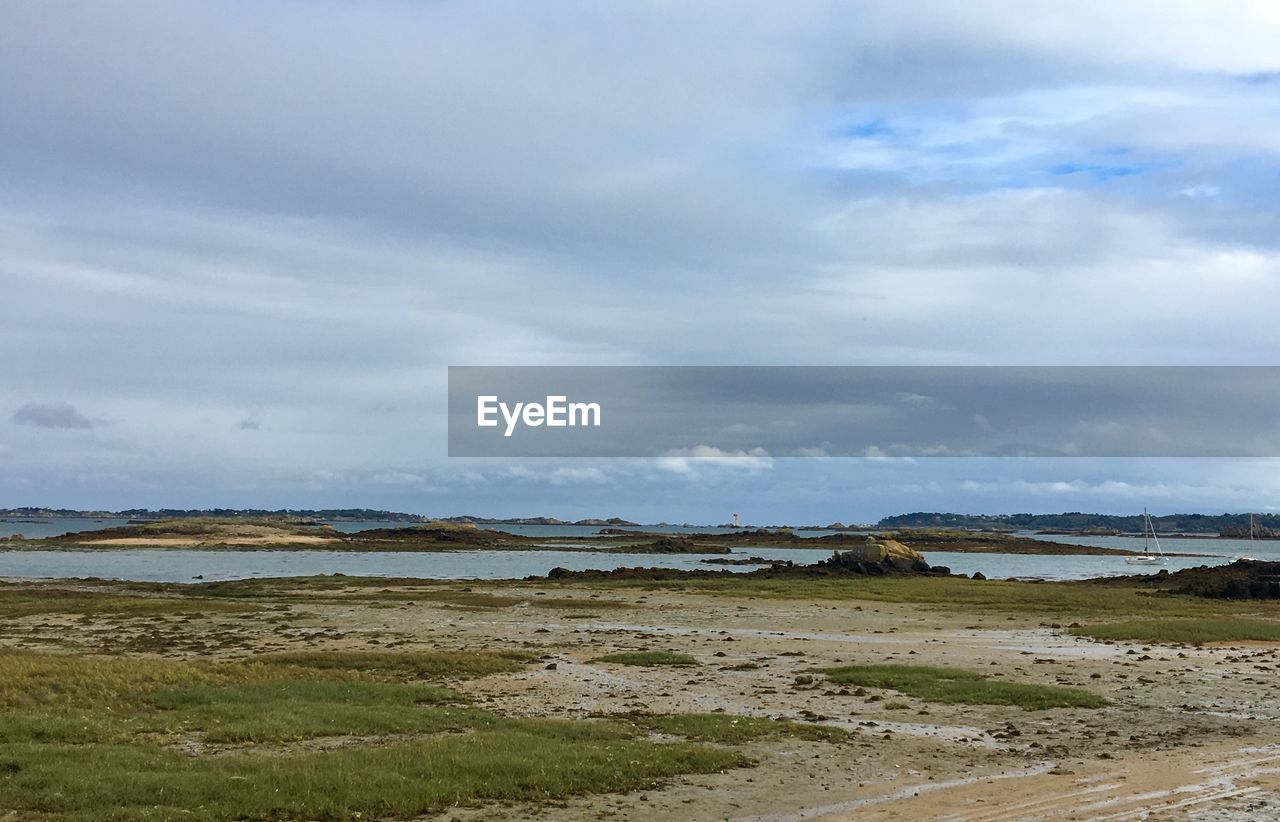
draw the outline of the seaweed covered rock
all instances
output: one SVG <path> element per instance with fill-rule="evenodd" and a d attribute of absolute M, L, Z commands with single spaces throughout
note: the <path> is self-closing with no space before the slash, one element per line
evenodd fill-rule
<path fill-rule="evenodd" d="M 660 538 L 646 545 L 628 547 L 629 551 L 645 553 L 678 554 L 692 553 L 703 554 L 731 554 L 731 549 L 726 546 L 701 544 L 685 537 L 673 536 Z"/>
<path fill-rule="evenodd" d="M 545 578 L 553 580 L 582 579 L 600 579 L 667 580 L 725 578 L 744 579 L 775 579 L 829 577 L 950 575 L 950 569 L 943 566 L 930 566 L 918 552 L 892 540 L 871 541 L 850 551 L 836 551 L 827 559 L 811 564 L 798 564 L 789 560 L 767 560 L 769 566 L 740 574 L 725 570 L 674 568 L 618 568 L 610 570 L 592 570 L 574 571 L 559 567 L 551 570 Z M 525 577 L 530 581 L 542 579 L 536 576 Z M 738 564 L 731 559 L 723 564 Z"/>
<path fill-rule="evenodd" d="M 1122 577 L 1090 581 L 1094 584 L 1149 587 L 1168 592 L 1220 599 L 1280 599 L 1280 562 L 1249 559 L 1240 559 L 1228 565 L 1195 567 L 1170 573 L 1162 570 L 1159 574 Z"/>

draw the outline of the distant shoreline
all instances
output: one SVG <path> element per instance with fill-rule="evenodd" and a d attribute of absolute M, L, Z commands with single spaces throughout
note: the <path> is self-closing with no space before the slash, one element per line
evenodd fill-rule
<path fill-rule="evenodd" d="M 513 551 L 574 551 L 578 552 L 671 555 L 728 555 L 735 549 L 769 548 L 844 551 L 863 546 L 869 537 L 861 533 L 838 532 L 822 536 L 801 536 L 791 529 L 738 530 L 726 533 L 685 532 L 681 533 L 603 528 L 590 535 L 530 536 L 467 524 L 435 522 L 404 527 L 377 528 L 347 533 L 325 526 L 274 518 L 248 519 L 191 518 L 138 523 L 40 538 L 0 537 L 0 550 L 17 551 L 47 550 L 78 551 L 157 550 L 404 552 Z M 1027 536 L 944 530 L 908 529 L 885 534 L 921 552 L 1059 555 L 1133 556 L 1138 551 L 1047 540 Z M 1213 556 L 1174 553 L 1170 556 Z"/>

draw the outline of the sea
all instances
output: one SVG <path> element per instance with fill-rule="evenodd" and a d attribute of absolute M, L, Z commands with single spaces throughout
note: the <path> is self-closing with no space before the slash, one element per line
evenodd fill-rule
<path fill-rule="evenodd" d="M 513 579 L 543 575 L 558 567 L 574 570 L 605 570 L 627 567 L 693 568 L 745 572 L 761 566 L 711 564 L 703 560 L 751 558 L 811 563 L 829 557 L 831 549 L 753 546 L 736 549 L 729 555 L 691 554 L 669 555 L 557 550 L 556 538 L 597 535 L 597 526 L 549 525 L 487 525 L 479 526 L 547 540 L 544 549 L 515 551 L 355 552 L 310 549 L 259 551 L 232 551 L 123 549 L 80 551 L 0 551 L 0 578 L 94 578 L 138 581 L 187 582 L 336 574 L 462 580 Z M 1242 556 L 1280 561 L 1280 542 L 1172 537 L 1159 540 L 1169 560 L 1161 566 L 1134 566 L 1117 556 L 1027 555 L 985 553 L 925 552 L 926 560 L 967 576 L 979 571 L 989 578 L 1065 580 L 1178 570 L 1197 566 L 1227 564 Z M 18 534 L 34 538 L 120 526 L 127 521 L 115 519 L 60 518 L 38 521 L 0 521 L 0 537 Z M 1140 551 L 1144 541 L 1139 537 L 1083 537 L 1026 533 L 1021 535 L 1051 541 Z M 663 525 L 627 529 L 667 533 L 726 533 L 735 529 Z M 345 533 L 404 524 L 376 521 L 338 521 L 326 523 Z M 801 537 L 817 537 L 836 532 L 830 530 L 796 531 Z M 601 548 L 609 546 L 609 537 L 600 537 Z"/>

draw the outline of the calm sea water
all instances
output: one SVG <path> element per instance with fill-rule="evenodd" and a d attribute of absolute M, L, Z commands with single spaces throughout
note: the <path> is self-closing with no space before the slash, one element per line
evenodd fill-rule
<path fill-rule="evenodd" d="M 104 578 L 149 581 L 189 582 L 200 576 L 205 580 L 333 574 L 450 579 L 494 579 L 544 575 L 555 566 L 577 570 L 640 567 L 697 568 L 740 572 L 752 570 L 752 566 L 722 566 L 699 562 L 717 555 L 662 555 L 547 550 L 527 551 L 393 552 L 363 553 L 319 550 L 261 551 L 112 550 L 108 551 L 0 551 L 0 578 Z M 1209 557 L 1171 557 L 1164 567 L 1131 566 L 1118 556 L 1033 556 L 977 553 L 925 552 L 929 563 L 949 566 L 953 572 L 968 574 L 979 571 L 991 578 L 1075 579 L 1143 573 L 1229 563 L 1238 555 L 1280 560 L 1280 541 L 1161 539 L 1165 551 L 1213 555 Z M 0 523 L 0 535 L 19 533 L 34 537 L 123 525 L 125 521 L 61 519 L 46 525 L 27 523 Z M 830 549 L 748 547 L 734 552 L 733 558 L 756 556 L 810 564 L 829 555 Z M 591 526 L 523 526 L 499 526 L 503 530 L 534 537 L 587 536 L 599 530 Z M 1134 550 L 1142 548 L 1141 538 L 1045 536 L 1041 539 Z M 332 522 L 339 531 L 351 533 L 388 524 L 380 522 Z M 668 532 L 720 532 L 728 529 L 671 527 Z M 805 536 L 819 536 L 830 531 L 810 531 Z"/>
<path fill-rule="evenodd" d="M 753 569 L 749 566 L 721 566 L 698 562 L 716 555 L 665 555 L 543 550 L 530 551 L 390 552 L 368 553 L 314 550 L 280 551 L 111 550 L 107 551 L 0 551 L 0 578 L 103 578 L 148 581 L 188 582 L 200 576 L 207 580 L 333 574 L 450 579 L 496 579 L 543 575 L 556 566 L 576 570 L 636 567 L 696 568 L 741 572 Z M 953 572 L 968 574 L 979 571 L 992 578 L 1074 579 L 1137 573 L 1154 573 L 1159 569 L 1128 565 L 1121 558 L 1100 556 L 1038 556 L 925 552 L 929 563 L 949 566 Z M 829 550 L 757 547 L 733 553 L 734 557 L 759 556 L 768 559 L 788 559 L 800 563 L 811 563 L 831 555 Z M 1229 562 L 1229 556 L 1212 559 L 1170 558 L 1168 570 Z"/>
<path fill-rule="evenodd" d="M 128 521 L 123 519 L 56 518 L 47 520 L 22 521 L 14 517 L 0 521 L 0 538 L 20 534 L 28 538 L 43 538 L 81 531 L 98 530 L 125 525 Z"/>
<path fill-rule="evenodd" d="M 52 518 L 47 520 L 21 522 L 15 519 L 0 520 L 0 538 L 20 534 L 30 538 L 41 538 L 83 531 L 98 530 L 126 525 L 126 519 Z M 508 525 L 486 524 L 477 527 L 531 537 L 591 536 L 598 533 L 600 526 L 550 525 Z M 735 529 L 710 526 L 669 525 L 625 527 L 621 530 L 672 533 L 732 533 Z M 354 533 L 375 528 L 410 527 L 412 523 L 360 520 L 330 521 L 325 522 L 341 533 Z M 796 531 L 800 537 L 822 536 L 837 532 L 828 530 Z"/>

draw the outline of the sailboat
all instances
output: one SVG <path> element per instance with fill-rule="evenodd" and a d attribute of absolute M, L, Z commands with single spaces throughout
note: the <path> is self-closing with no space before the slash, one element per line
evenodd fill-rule
<path fill-rule="evenodd" d="M 1160 545 L 1147 509 L 1144 507 L 1143 518 L 1143 528 L 1144 548 L 1142 554 L 1126 557 L 1125 561 L 1130 564 L 1141 565 L 1165 564 L 1167 560 Z M 1156 555 L 1150 552 L 1150 540 L 1154 540 Z"/>

